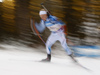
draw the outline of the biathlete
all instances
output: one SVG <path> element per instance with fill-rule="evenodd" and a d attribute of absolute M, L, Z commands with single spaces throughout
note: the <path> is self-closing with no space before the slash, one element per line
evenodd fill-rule
<path fill-rule="evenodd" d="M 77 61 L 73 58 L 72 53 L 66 42 L 66 40 L 64 32 L 65 30 L 63 29 L 67 28 L 65 26 L 67 25 L 56 17 L 48 14 L 48 12 L 47 12 L 43 9 L 41 9 L 39 13 L 39 15 L 41 19 L 40 23 L 35 23 L 35 25 L 37 29 L 39 32 L 43 32 L 44 31 L 46 27 L 51 31 L 51 33 L 49 37 L 46 42 L 46 48 L 47 54 L 47 58 L 43 59 L 42 60 L 42 61 L 46 61 L 50 62 L 51 60 L 51 47 L 57 40 L 60 41 L 60 42 L 62 46 L 70 57 L 75 61 Z"/>

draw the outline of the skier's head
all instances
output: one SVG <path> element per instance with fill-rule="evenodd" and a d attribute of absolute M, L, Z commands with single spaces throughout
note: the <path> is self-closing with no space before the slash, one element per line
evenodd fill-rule
<path fill-rule="evenodd" d="M 41 19 L 45 21 L 46 20 L 48 16 L 46 11 L 43 9 L 41 9 L 39 13 L 39 14 L 41 18 Z"/>

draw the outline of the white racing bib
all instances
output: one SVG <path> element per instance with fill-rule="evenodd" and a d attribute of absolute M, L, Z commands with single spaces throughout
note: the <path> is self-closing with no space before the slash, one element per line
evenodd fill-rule
<path fill-rule="evenodd" d="M 61 25 L 55 24 L 49 27 L 46 27 L 51 31 L 58 31 L 61 27 Z"/>

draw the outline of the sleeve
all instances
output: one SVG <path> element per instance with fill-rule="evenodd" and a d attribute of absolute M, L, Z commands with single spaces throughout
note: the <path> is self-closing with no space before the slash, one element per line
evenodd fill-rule
<path fill-rule="evenodd" d="M 41 34 L 45 29 L 45 25 L 43 20 L 41 20 L 40 23 L 35 23 L 36 28 Z"/>
<path fill-rule="evenodd" d="M 61 20 L 54 16 L 50 15 L 50 20 L 52 23 L 61 25 L 65 25 L 65 23 Z"/>
<path fill-rule="evenodd" d="M 54 24 L 57 23 L 58 19 L 57 17 L 50 15 L 49 18 L 52 24 L 53 22 Z"/>

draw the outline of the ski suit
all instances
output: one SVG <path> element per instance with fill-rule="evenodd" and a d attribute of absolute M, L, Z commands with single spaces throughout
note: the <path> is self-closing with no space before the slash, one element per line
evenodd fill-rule
<path fill-rule="evenodd" d="M 46 21 L 41 20 L 39 24 L 37 23 L 35 23 L 35 25 L 39 32 L 43 32 L 46 26 L 51 32 L 51 33 L 48 39 L 47 38 L 46 46 L 47 54 L 51 54 L 51 47 L 56 41 L 60 41 L 60 42 L 62 46 L 66 51 L 68 55 L 72 54 L 72 53 L 68 46 L 66 42 L 65 34 L 64 33 L 64 29 L 61 27 L 66 24 L 60 20 L 58 20 L 58 18 L 54 16 L 50 15 L 49 16 L 46 20 Z"/>

